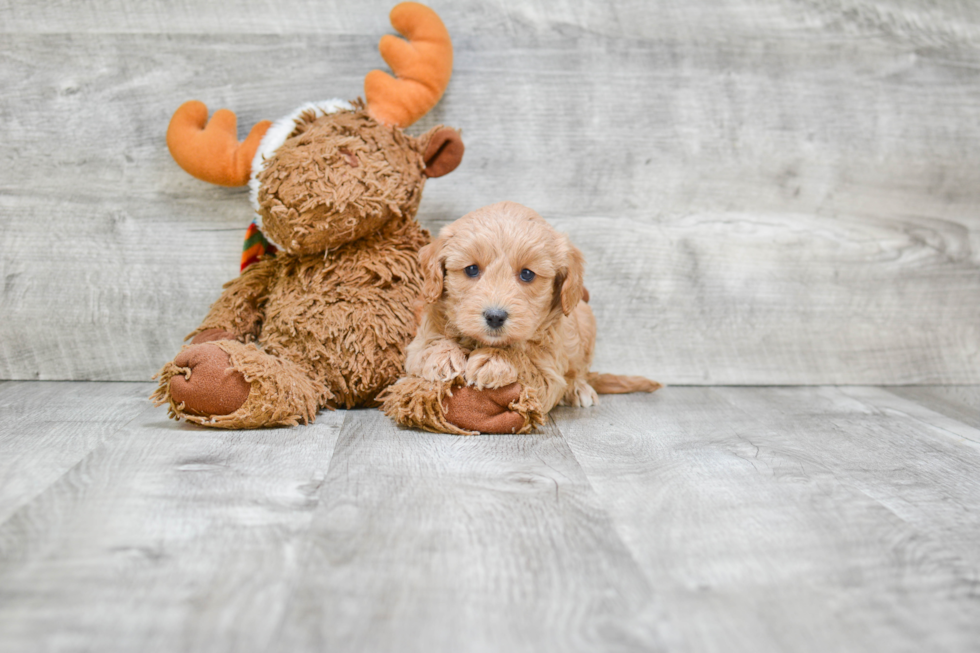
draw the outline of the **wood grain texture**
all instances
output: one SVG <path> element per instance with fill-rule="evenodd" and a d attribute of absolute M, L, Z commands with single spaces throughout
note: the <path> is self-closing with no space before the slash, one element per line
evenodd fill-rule
<path fill-rule="evenodd" d="M 51 650 L 146 651 L 267 651 L 298 573 L 299 554 L 343 419 L 344 412 L 323 413 L 310 428 L 231 432 L 187 427 L 168 420 L 163 408 L 149 408 L 0 526 L 0 650 L 13 652 Z"/>
<path fill-rule="evenodd" d="M 980 451 L 951 440 L 948 432 L 878 403 L 894 396 L 877 389 L 669 388 L 651 397 L 606 397 L 600 407 L 587 410 L 561 409 L 555 419 L 626 543 L 654 585 L 664 595 L 686 651 L 973 650 L 980 634 L 975 588 L 980 568 L 980 522 L 974 510 L 980 491 Z"/>
<path fill-rule="evenodd" d="M 964 423 L 975 429 L 980 429 L 980 386 L 975 385 L 969 386 L 915 386 L 893 387 L 889 388 L 889 392 L 953 419 Z"/>
<path fill-rule="evenodd" d="M 577 3 L 479 2 L 436 3 L 457 44 L 454 77 L 443 103 L 413 131 L 444 123 L 463 128 L 468 153 L 458 172 L 428 184 L 419 217 L 432 229 L 479 206 L 508 198 L 528 204 L 567 231 L 586 253 L 600 336 L 597 369 L 648 375 L 669 383 L 978 383 L 980 373 L 980 171 L 974 163 L 980 136 L 975 117 L 980 109 L 980 5 L 973 3 L 882 0 L 651 3 L 629 0 Z M 363 74 L 381 64 L 375 41 L 386 30 L 389 2 L 249 4 L 169 3 L 32 3 L 9 0 L 0 5 L 0 79 L 6 92 L 0 100 L 0 312 L 0 379 L 145 379 L 170 357 L 236 269 L 242 230 L 250 218 L 244 191 L 213 188 L 188 177 L 170 160 L 162 141 L 169 115 L 181 101 L 194 97 L 238 111 L 242 133 L 256 120 L 278 117 L 306 100 L 360 95 Z"/>
<path fill-rule="evenodd" d="M 668 388 L 653 395 L 609 397 L 593 409 L 559 409 L 544 431 L 530 436 L 456 437 L 401 430 L 376 410 L 321 413 L 315 426 L 257 431 L 217 431 L 177 424 L 133 397 L 145 384 L 0 382 L 0 451 L 20 455 L 14 474 L 29 474 L 44 486 L 30 498 L 0 491 L 0 595 L 0 651 L 259 651 L 390 650 L 432 653 L 470 651 L 672 651 L 776 653 L 818 651 L 973 651 L 980 636 L 979 573 L 980 430 L 882 388 Z M 95 445 L 72 466 L 66 455 L 84 441 Z M 129 411 L 136 416 L 110 434 L 106 422 Z M 6 425 L 35 429 L 34 447 Z"/>
<path fill-rule="evenodd" d="M 944 436 L 956 443 L 980 451 L 980 431 L 977 427 L 933 409 L 929 404 L 912 399 L 907 399 L 890 392 L 882 392 L 880 388 L 870 388 L 863 386 L 840 387 L 841 392 L 854 399 L 872 404 L 875 408 L 889 415 L 901 415 L 929 426 L 927 433 Z"/>
<path fill-rule="evenodd" d="M 8 383 L 0 385 L 0 509 L 0 523 L 49 486 L 94 449 L 147 408 L 147 398 L 152 390 L 151 384 L 75 383 Z"/>
<path fill-rule="evenodd" d="M 460 437 L 399 430 L 378 411 L 360 413 L 346 424 L 320 494 L 301 581 L 296 587 L 278 641 L 282 651 L 356 650 L 373 651 L 663 651 L 669 639 L 656 593 L 614 532 L 606 514 L 560 435 L 552 427 L 530 436 Z"/>
<path fill-rule="evenodd" d="M 457 33 L 538 31 L 540 26 L 559 34 L 575 29 L 606 33 L 614 30 L 627 37 L 676 36 L 682 38 L 739 36 L 770 29 L 811 28 L 835 29 L 852 35 L 891 35 L 933 43 L 980 42 L 980 12 L 974 4 L 957 0 L 804 0 L 800 2 L 734 2 L 719 4 L 711 0 L 663 1 L 653 5 L 643 0 L 619 0 L 615 2 L 549 3 L 538 0 L 518 4 L 510 0 L 435 0 L 429 3 Z M 374 34 L 389 27 L 385 17 L 392 3 L 369 1 L 353 5 L 342 0 L 283 0 L 272 7 L 243 0 L 233 0 L 218 6 L 203 0 L 181 0 L 167 3 L 147 2 L 137 10 L 122 0 L 56 0 L 36 5 L 21 0 L 6 0 L 0 4 L 0 33 L 136 33 L 253 34 L 307 33 L 320 35 L 357 33 Z"/>

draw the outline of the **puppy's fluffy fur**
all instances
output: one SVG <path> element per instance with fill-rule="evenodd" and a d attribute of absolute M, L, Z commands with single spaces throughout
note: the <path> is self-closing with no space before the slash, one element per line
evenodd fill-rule
<path fill-rule="evenodd" d="M 422 311 L 418 333 L 407 349 L 406 374 L 432 382 L 464 382 L 479 389 L 503 387 L 517 381 L 528 387 L 542 415 L 559 403 L 587 407 L 598 402 L 597 392 L 655 391 L 661 385 L 643 378 L 589 374 L 596 334 L 596 323 L 583 284 L 584 261 L 581 251 L 532 210 L 509 201 L 478 209 L 442 229 L 439 238 L 419 251 L 424 275 Z"/>

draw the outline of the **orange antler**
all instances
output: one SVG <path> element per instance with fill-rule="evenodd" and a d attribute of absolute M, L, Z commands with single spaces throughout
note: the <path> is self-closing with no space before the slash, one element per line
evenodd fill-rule
<path fill-rule="evenodd" d="M 379 42 L 380 54 L 396 74 L 397 79 L 379 70 L 372 71 L 365 77 L 364 88 L 369 113 L 379 122 L 404 128 L 418 120 L 439 101 L 451 77 L 453 55 L 451 39 L 439 16 L 429 8 L 413 2 L 405 2 L 396 6 L 390 13 L 391 25 L 409 41 L 387 34 Z"/>
<path fill-rule="evenodd" d="M 227 186 L 242 186 L 248 183 L 251 172 L 252 161 L 262 138 L 270 125 L 271 121 L 261 121 L 254 126 L 245 141 L 241 143 L 237 140 L 237 119 L 234 113 L 226 109 L 217 110 L 209 122 L 207 107 L 200 101 L 189 101 L 180 106 L 174 114 L 167 130 L 167 145 L 174 159 L 186 172 L 199 179 L 212 183 Z"/>

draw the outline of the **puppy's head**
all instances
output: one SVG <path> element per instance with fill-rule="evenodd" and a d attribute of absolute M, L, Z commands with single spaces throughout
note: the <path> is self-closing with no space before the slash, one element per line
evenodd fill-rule
<path fill-rule="evenodd" d="M 474 211 L 444 228 L 437 240 L 419 251 L 424 275 L 423 300 L 441 307 L 451 334 L 465 336 L 489 346 L 503 346 L 530 339 L 561 316 L 570 314 L 583 296 L 583 258 L 580 251 L 532 210 L 513 202 L 503 202 Z"/>

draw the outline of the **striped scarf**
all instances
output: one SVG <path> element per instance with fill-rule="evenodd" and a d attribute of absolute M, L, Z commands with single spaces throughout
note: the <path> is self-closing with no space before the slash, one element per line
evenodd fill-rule
<path fill-rule="evenodd" d="M 274 256 L 278 249 L 266 239 L 254 221 L 253 221 L 247 229 L 243 248 L 240 271 L 244 271 L 248 267 L 259 260 L 264 255 Z"/>

